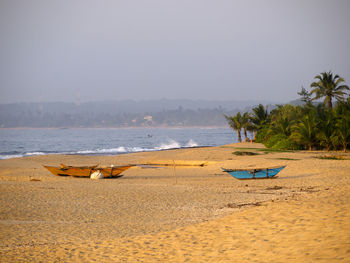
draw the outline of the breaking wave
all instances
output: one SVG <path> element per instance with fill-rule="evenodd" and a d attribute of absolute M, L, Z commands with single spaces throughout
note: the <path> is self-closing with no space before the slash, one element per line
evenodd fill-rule
<path fill-rule="evenodd" d="M 190 139 L 188 143 L 187 143 L 185 147 L 198 147 L 198 145 L 194 140 Z"/>
<path fill-rule="evenodd" d="M 174 140 L 169 140 L 169 142 L 167 143 L 163 143 L 159 146 L 154 148 L 156 149 L 154 150 L 161 150 L 172 149 L 181 148 L 181 145 L 177 142 Z"/>
<path fill-rule="evenodd" d="M 190 139 L 187 143 L 182 145 L 178 142 L 172 139 L 165 143 L 161 143 L 157 146 L 151 148 L 135 147 L 128 147 L 122 146 L 114 148 L 89 149 L 84 150 L 72 151 L 64 151 L 60 152 L 60 151 L 55 152 L 49 151 L 36 151 L 23 153 L 19 152 L 6 152 L 0 153 L 0 159 L 6 159 L 24 157 L 41 155 L 50 154 L 57 154 L 80 155 L 108 155 L 128 153 L 139 152 L 155 151 L 173 149 L 186 148 L 197 147 L 198 145 L 194 140 Z"/>
<path fill-rule="evenodd" d="M 145 149 L 140 147 L 123 147 L 123 146 L 121 147 L 105 149 L 87 150 L 83 150 L 75 152 L 71 152 L 70 154 L 110 154 L 125 153 L 138 152 L 145 151 L 149 151 L 149 149 Z"/>
<path fill-rule="evenodd" d="M 48 154 L 52 154 L 55 152 L 40 152 L 42 151 L 32 152 L 22 153 L 14 151 L 15 152 L 6 152 L 0 153 L 0 160 L 5 159 L 16 158 L 32 156 L 43 155 Z"/>

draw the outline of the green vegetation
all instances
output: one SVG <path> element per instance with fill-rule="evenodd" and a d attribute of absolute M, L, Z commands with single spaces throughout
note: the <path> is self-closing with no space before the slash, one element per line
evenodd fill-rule
<path fill-rule="evenodd" d="M 274 152 L 293 152 L 293 150 L 277 149 L 270 148 L 264 148 L 266 149 L 261 149 L 257 150 L 265 153 Z"/>
<path fill-rule="evenodd" d="M 289 160 L 296 161 L 301 159 L 287 158 L 275 158 L 273 159 L 280 160 Z"/>
<path fill-rule="evenodd" d="M 321 159 L 336 160 L 344 160 L 336 157 L 331 156 L 327 156 L 329 157 L 318 157 L 316 158 Z"/>
<path fill-rule="evenodd" d="M 251 110 L 253 111 L 241 114 L 240 112 L 233 116 L 225 116 L 230 126 L 236 131 L 239 136 L 239 142 L 241 142 L 241 129 L 243 129 L 245 140 L 249 141 L 246 130 L 253 131 L 254 136 L 253 141 L 262 143 L 272 151 L 299 150 L 307 149 L 308 150 L 341 150 L 346 151 L 350 145 L 350 98 L 346 91 L 350 90 L 348 86 L 344 84 L 344 79 L 330 72 L 324 72 L 319 75 L 315 76 L 316 81 L 311 84 L 309 93 L 304 87 L 298 94 L 301 96 L 301 101 L 305 104 L 298 106 L 294 106 L 289 104 L 283 105 L 276 105 L 276 108 L 270 111 L 261 104 Z M 323 103 L 312 103 L 312 101 L 317 100 L 323 98 Z M 333 105 L 334 98 L 337 102 Z"/>
<path fill-rule="evenodd" d="M 224 116 L 228 122 L 231 128 L 232 128 L 237 132 L 238 140 L 240 143 L 242 142 L 241 137 L 241 130 L 243 127 L 243 121 L 244 121 L 240 112 L 237 113 L 237 114 L 233 116 L 229 116 L 225 115 Z"/>
<path fill-rule="evenodd" d="M 239 156 L 249 156 L 258 155 L 258 153 L 249 151 L 236 151 L 231 154 L 233 154 Z"/>
<path fill-rule="evenodd" d="M 260 150 L 265 148 L 263 148 L 249 147 L 230 147 L 238 150 Z"/>
<path fill-rule="evenodd" d="M 315 157 L 319 159 L 335 160 L 350 160 L 350 158 L 348 158 L 344 156 L 322 156 L 318 157 Z"/>
<path fill-rule="evenodd" d="M 349 90 L 349 87 L 346 85 L 341 85 L 342 82 L 345 82 L 343 78 L 342 78 L 337 75 L 333 76 L 333 72 L 324 72 L 314 78 L 319 80 L 310 84 L 313 89 L 310 94 L 314 94 L 315 92 L 315 98 L 314 96 L 313 100 L 325 97 L 324 102 L 324 104 L 328 104 L 328 108 L 332 108 L 332 99 L 334 98 L 338 101 L 342 101 L 345 94 L 344 90 Z"/>

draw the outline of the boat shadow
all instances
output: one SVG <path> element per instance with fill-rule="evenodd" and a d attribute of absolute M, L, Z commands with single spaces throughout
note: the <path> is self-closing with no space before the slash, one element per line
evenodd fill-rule
<path fill-rule="evenodd" d="M 117 179 L 124 176 L 124 175 L 121 174 L 121 175 L 110 177 L 106 177 L 102 178 L 105 179 L 110 180 Z"/>
<path fill-rule="evenodd" d="M 313 176 L 320 175 L 320 173 L 314 173 L 312 174 L 305 174 L 293 176 L 287 176 L 277 177 L 275 178 L 284 179 L 291 179 L 302 178 L 309 177 Z"/>

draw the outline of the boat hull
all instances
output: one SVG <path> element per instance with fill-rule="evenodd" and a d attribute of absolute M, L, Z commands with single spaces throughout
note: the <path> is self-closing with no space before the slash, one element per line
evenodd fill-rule
<path fill-rule="evenodd" d="M 111 178 L 120 177 L 122 172 L 132 167 L 133 166 L 117 166 L 105 168 L 98 168 L 95 166 L 74 167 L 70 166 L 58 167 L 50 166 L 43 166 L 53 174 L 57 176 L 63 176 L 84 177 L 90 177 L 92 173 L 93 173 L 97 171 L 101 172 L 105 178 Z"/>
<path fill-rule="evenodd" d="M 237 179 L 243 180 L 244 179 L 266 179 L 275 177 L 278 173 L 286 167 L 287 166 L 280 166 L 282 167 L 263 168 L 259 169 L 239 170 L 235 170 L 222 168 L 223 171 L 228 173 L 233 177 Z"/>

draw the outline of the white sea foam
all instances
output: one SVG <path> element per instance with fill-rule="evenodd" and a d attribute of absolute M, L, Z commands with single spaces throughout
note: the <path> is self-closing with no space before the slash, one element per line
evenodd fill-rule
<path fill-rule="evenodd" d="M 81 151 L 73 152 L 68 153 L 70 154 L 93 154 L 97 151 L 91 150 L 82 150 Z"/>
<path fill-rule="evenodd" d="M 3 160 L 13 158 L 17 158 L 24 157 L 24 155 L 21 155 L 15 154 L 13 155 L 0 155 L 0 160 Z"/>
<path fill-rule="evenodd" d="M 166 143 L 162 143 L 158 146 L 153 148 L 131 147 L 127 147 L 121 146 L 116 148 L 112 148 L 90 149 L 71 152 L 56 152 L 59 154 L 83 154 L 81 155 L 107 154 L 130 153 L 135 152 L 154 151 L 161 150 L 174 149 L 184 147 L 194 147 L 199 146 L 194 140 L 190 139 L 187 144 L 183 146 L 175 140 L 171 139 Z M 6 154 L 0 155 L 0 160 L 3 159 L 17 158 L 29 156 L 33 156 L 49 154 L 44 152 L 37 151 L 35 152 L 29 152 L 21 154 Z"/>
<path fill-rule="evenodd" d="M 43 155 L 48 153 L 40 152 L 29 152 L 24 155 L 26 156 L 30 156 Z"/>
<path fill-rule="evenodd" d="M 98 149 L 97 148 L 96 153 L 123 153 L 128 151 L 124 148 L 126 147 L 118 147 L 118 148 L 102 149 Z"/>
<path fill-rule="evenodd" d="M 84 150 L 76 152 L 70 154 L 108 154 L 127 153 L 138 152 L 162 150 L 179 148 L 184 147 L 195 147 L 199 145 L 192 139 L 184 146 L 180 146 L 182 145 L 176 141 L 172 139 L 171 139 L 166 143 L 162 143 L 158 146 L 153 148 L 131 147 L 126 147 L 122 146 L 115 148 L 104 149 L 88 150 Z"/>
<path fill-rule="evenodd" d="M 83 150 L 75 152 L 70 153 L 73 154 L 100 154 L 107 153 L 105 154 L 112 153 L 123 153 L 127 152 L 126 148 L 124 147 L 119 147 L 117 148 L 102 149 L 90 150 Z"/>
<path fill-rule="evenodd" d="M 185 147 L 195 147 L 199 145 L 194 141 L 195 140 L 190 139 L 188 143 L 187 143 Z"/>
<path fill-rule="evenodd" d="M 177 142 L 176 141 L 171 139 L 168 143 L 163 143 L 159 146 L 154 148 L 156 149 L 154 150 L 164 150 L 168 149 L 181 148 L 181 145 Z"/>
<path fill-rule="evenodd" d="M 8 154 L 0 155 L 0 160 L 8 159 L 13 158 L 19 158 L 29 156 L 34 156 L 47 154 L 49 153 L 39 152 L 27 152 L 29 153 L 17 154 Z"/>
<path fill-rule="evenodd" d="M 121 146 L 117 148 L 102 149 L 90 150 L 83 150 L 75 152 L 71 152 L 70 154 L 113 154 L 119 153 L 138 152 L 147 151 L 151 151 L 154 149 L 147 149 L 139 147 L 127 147 Z"/>
<path fill-rule="evenodd" d="M 150 149 L 138 147 L 129 147 L 127 152 L 139 152 L 148 151 L 152 151 L 155 149 Z"/>

